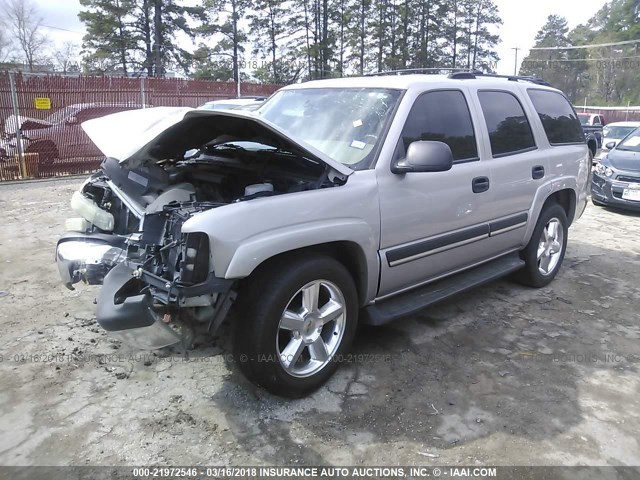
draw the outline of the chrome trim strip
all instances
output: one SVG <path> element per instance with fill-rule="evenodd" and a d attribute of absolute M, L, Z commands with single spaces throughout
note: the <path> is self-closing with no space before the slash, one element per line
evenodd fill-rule
<path fill-rule="evenodd" d="M 526 227 L 527 223 L 527 221 L 521 223 L 495 231 L 491 232 L 490 235 L 492 237 L 500 234 L 505 233 L 524 227 Z"/>
<path fill-rule="evenodd" d="M 489 238 L 489 233 L 479 236 L 475 237 L 465 240 L 440 247 L 435 249 L 426 251 L 412 256 L 403 258 L 395 261 L 389 262 L 389 266 L 392 267 L 400 265 L 422 258 L 446 251 L 455 248 L 469 244 L 484 239 Z"/>

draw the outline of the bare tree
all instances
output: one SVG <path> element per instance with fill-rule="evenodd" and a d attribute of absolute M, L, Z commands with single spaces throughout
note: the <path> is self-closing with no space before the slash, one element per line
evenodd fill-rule
<path fill-rule="evenodd" d="M 56 47 L 53 52 L 53 60 L 58 70 L 65 74 L 73 72 L 79 72 L 79 48 L 77 44 L 68 40 L 60 46 Z"/>
<path fill-rule="evenodd" d="M 5 11 L 3 19 L 4 26 L 8 34 L 14 38 L 23 54 L 25 62 L 30 72 L 33 68 L 36 61 L 43 53 L 43 49 L 47 42 L 47 38 L 41 31 L 43 18 L 32 0 L 0 0 L 1 10 Z"/>
<path fill-rule="evenodd" d="M 10 55 L 12 51 L 12 45 L 9 37 L 3 28 L 0 28 L 0 63 L 6 62 Z M 0 27 L 2 26 L 0 22 Z"/>

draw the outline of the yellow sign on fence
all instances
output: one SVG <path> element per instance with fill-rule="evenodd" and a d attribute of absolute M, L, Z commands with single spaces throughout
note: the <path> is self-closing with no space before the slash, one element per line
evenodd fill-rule
<path fill-rule="evenodd" d="M 51 108 L 51 99 L 46 97 L 37 97 L 34 99 L 35 107 L 36 109 L 41 110 L 50 110 Z"/>

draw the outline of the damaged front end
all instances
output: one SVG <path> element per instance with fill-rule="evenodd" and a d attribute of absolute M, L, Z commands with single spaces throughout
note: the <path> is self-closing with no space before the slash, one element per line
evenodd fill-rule
<path fill-rule="evenodd" d="M 196 330 L 215 331 L 225 318 L 235 298 L 236 280 L 217 276 L 213 266 L 215 251 L 211 238 L 203 232 L 183 232 L 183 225 L 197 215 L 215 208 L 232 208 L 234 204 L 282 194 L 339 186 L 346 180 L 346 175 L 308 154 L 303 154 L 296 145 L 255 119 L 213 113 L 191 115 L 173 126 L 162 125 L 163 131 L 138 152 L 121 160 L 111 157 L 104 161 L 99 172 L 93 175 L 72 198 L 71 207 L 80 216 L 66 221 L 67 232 L 58 241 L 56 259 L 63 283 L 69 288 L 80 281 L 92 285 L 102 285 L 97 301 L 96 319 L 101 326 L 124 341 L 144 349 L 154 349 L 181 342 L 186 346 L 191 345 Z M 111 116 L 128 119 L 134 112 Z M 90 136 L 96 123 L 85 129 Z"/>
<path fill-rule="evenodd" d="M 71 290 L 76 282 L 102 286 L 97 301 L 96 318 L 102 327 L 129 343 L 145 349 L 159 348 L 180 342 L 188 346 L 199 323 L 210 329 L 218 326 L 226 314 L 234 294 L 231 290 L 234 281 L 217 278 L 210 270 L 211 261 L 208 237 L 202 233 L 182 234 L 181 225 L 195 214 L 221 205 L 216 203 L 196 201 L 194 186 L 182 183 L 170 185 L 167 178 L 154 178 L 155 188 L 140 190 L 140 182 L 150 172 L 130 171 L 123 177 L 126 170 L 112 159 L 103 162 L 102 172 L 94 175 L 72 199 L 72 209 L 82 217 L 66 220 L 67 233 L 58 240 L 56 259 L 63 283 Z M 119 187 L 110 177 L 119 179 Z"/>

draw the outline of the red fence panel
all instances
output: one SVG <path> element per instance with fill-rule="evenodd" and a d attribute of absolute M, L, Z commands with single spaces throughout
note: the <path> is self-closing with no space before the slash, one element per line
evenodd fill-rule
<path fill-rule="evenodd" d="M 30 177 L 46 177 L 90 172 L 96 170 L 103 157 L 79 126 L 84 121 L 118 111 L 137 108 L 161 106 L 196 107 L 208 101 L 236 97 L 236 83 L 181 79 L 108 77 L 13 74 L 0 71 L 0 181 Z M 34 120 L 21 128 L 23 153 L 37 155 L 39 167 L 29 168 L 20 166 L 18 159 L 19 147 L 15 133 L 11 127 L 15 107 L 13 97 L 17 98 L 17 107 L 20 117 L 28 117 Z M 281 86 L 245 83 L 240 85 L 243 96 L 268 96 Z M 16 92 L 12 92 L 10 74 L 14 79 Z"/>

